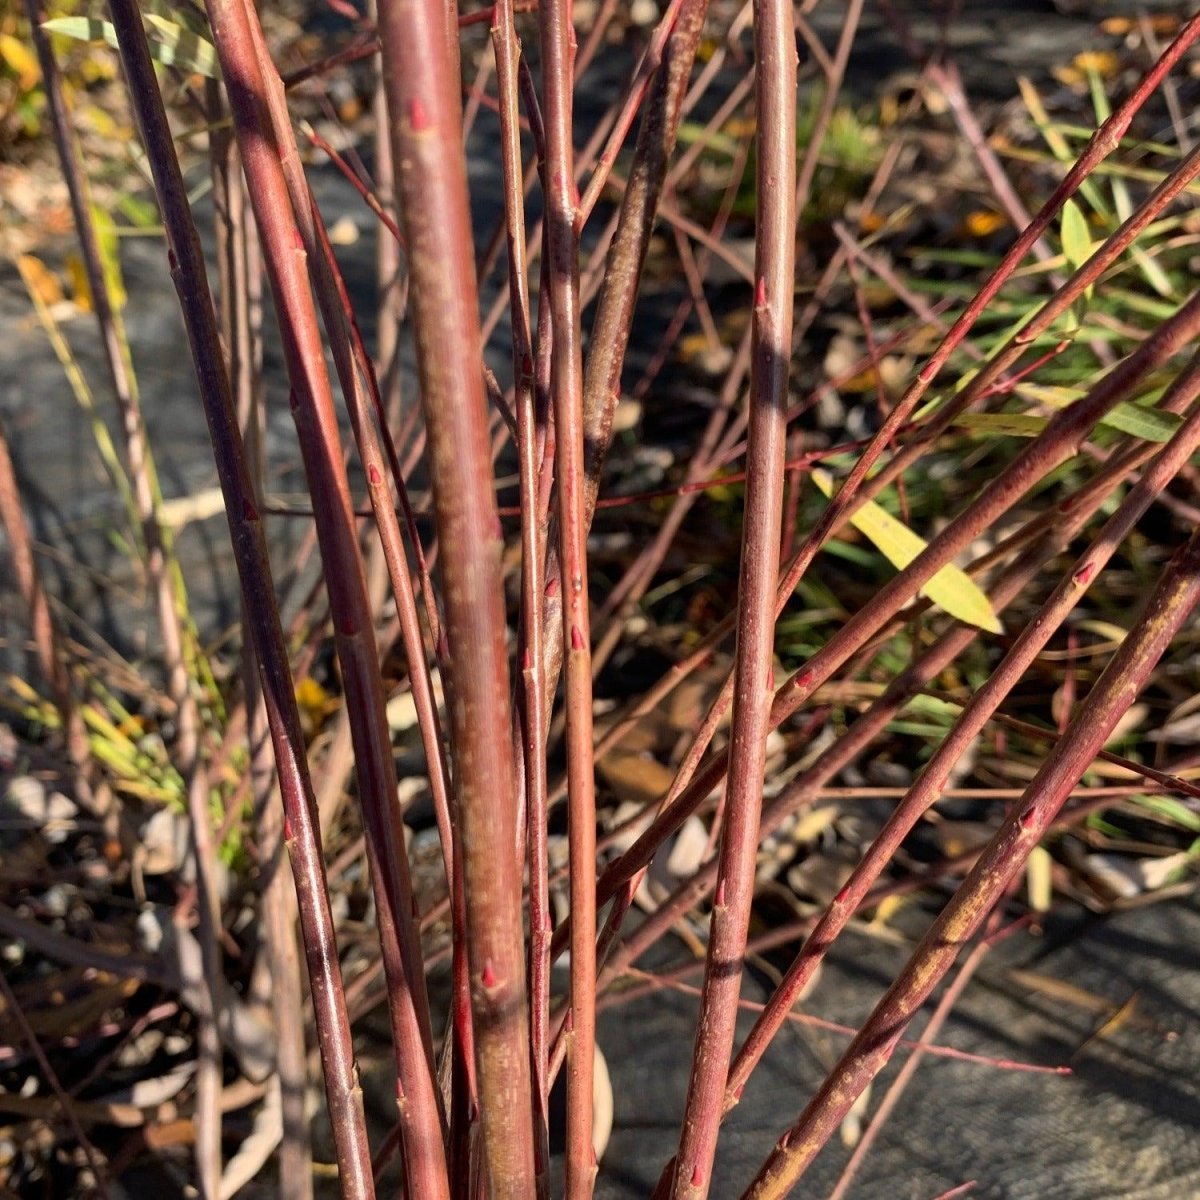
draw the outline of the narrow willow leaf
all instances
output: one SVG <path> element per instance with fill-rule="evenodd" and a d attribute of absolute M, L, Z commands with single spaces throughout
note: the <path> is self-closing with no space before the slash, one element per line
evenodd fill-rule
<path fill-rule="evenodd" d="M 124 286 L 119 251 L 119 238 L 114 221 L 108 210 L 96 205 L 92 205 L 92 212 L 104 277 L 112 306 L 118 310 L 123 309 L 128 297 Z"/>
<path fill-rule="evenodd" d="M 937 572 L 921 589 L 921 594 L 962 622 L 996 633 L 1003 633 L 1003 628 L 983 591 L 959 567 L 948 565 Z M 894 567 L 903 570 L 928 546 L 924 540 L 874 502 L 867 502 L 851 517 L 851 523 L 879 549 Z M 826 497 L 832 496 L 834 488 L 832 477 L 826 471 L 814 469 L 812 473 L 813 481 Z"/>
<path fill-rule="evenodd" d="M 1051 121 L 1036 87 L 1027 77 L 1022 76 L 1017 78 L 1022 99 L 1035 125 L 1055 159 L 1068 168 L 1075 163 L 1077 155 L 1063 135 L 1061 126 Z M 1107 216 L 1107 203 L 1094 179 L 1088 178 L 1080 183 L 1079 193 L 1100 216 Z"/>
<path fill-rule="evenodd" d="M 1160 444 L 1169 441 L 1183 422 L 1183 417 L 1176 414 L 1130 402 L 1122 402 L 1101 417 L 1099 423 L 1142 440 Z M 1053 408 L 1063 409 L 1086 394 L 1078 389 L 1025 384 L 1016 389 L 1020 394 Z"/>
<path fill-rule="evenodd" d="M 144 14 L 149 51 L 153 60 L 165 66 L 172 66 L 186 73 L 197 73 L 210 78 L 216 78 L 218 74 L 215 50 L 212 43 L 177 23 L 152 14 Z M 117 45 L 115 30 L 110 22 L 88 17 L 55 18 L 42 24 L 47 32 L 86 42 L 103 42 L 115 49 Z"/>
<path fill-rule="evenodd" d="M 174 66 L 186 73 L 198 73 L 210 78 L 218 77 L 218 69 L 215 49 L 212 43 L 195 32 L 175 22 L 151 13 L 144 13 L 144 20 L 147 26 L 147 34 L 152 46 L 157 41 L 160 48 L 160 56 L 156 54 L 156 60 L 168 66 Z"/>
<path fill-rule="evenodd" d="M 1071 267 L 1076 270 L 1084 265 L 1094 252 L 1094 246 L 1088 228 L 1087 220 L 1079 206 L 1072 200 L 1068 199 L 1064 204 L 1061 215 L 1060 235 L 1064 256 Z M 1090 284 L 1084 290 L 1081 301 L 1085 304 L 1092 301 L 1094 293 L 1094 284 Z M 1082 322 L 1083 308 L 1078 314 Z"/>
<path fill-rule="evenodd" d="M 1067 200 L 1064 204 L 1061 216 L 1061 235 L 1063 252 L 1069 264 L 1076 269 L 1081 266 L 1091 257 L 1093 246 L 1086 219 L 1078 205 L 1072 200 Z"/>
<path fill-rule="evenodd" d="M 1116 406 L 1102 419 L 1102 423 L 1123 432 L 1149 442 L 1164 443 L 1170 440 L 1185 419 L 1180 415 L 1130 403 L 1123 403 Z"/>
<path fill-rule="evenodd" d="M 1036 437 L 1044 430 L 1048 422 L 1047 418 L 1031 414 L 999 413 L 964 413 L 953 421 L 954 426 L 973 432 L 1002 436 Z"/>
<path fill-rule="evenodd" d="M 1175 797 L 1152 795 L 1140 795 L 1129 797 L 1132 803 L 1154 812 L 1166 819 L 1174 822 L 1190 832 L 1200 832 L 1200 817 Z"/>

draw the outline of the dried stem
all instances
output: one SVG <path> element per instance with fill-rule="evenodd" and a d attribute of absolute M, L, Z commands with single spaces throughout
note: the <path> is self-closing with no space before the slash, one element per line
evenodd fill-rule
<path fill-rule="evenodd" d="M 113 794 L 100 775 L 91 754 L 86 726 L 76 704 L 64 655 L 34 555 L 33 544 L 5 432 L 0 424 L 0 516 L 17 585 L 29 614 L 30 631 L 40 671 L 50 686 L 64 734 L 64 746 L 71 770 L 76 798 L 83 808 L 104 821 L 106 830 L 113 835 L 119 831 L 119 816 Z"/>

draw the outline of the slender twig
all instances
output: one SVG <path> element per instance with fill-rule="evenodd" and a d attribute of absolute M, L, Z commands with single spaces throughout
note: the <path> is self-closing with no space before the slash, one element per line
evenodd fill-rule
<path fill-rule="evenodd" d="M 520 45 L 516 36 L 511 0 L 499 0 L 492 35 L 499 93 L 513 355 L 514 385 L 521 500 L 521 624 L 519 649 L 522 686 L 520 693 L 520 760 L 523 764 L 525 825 L 528 849 L 530 946 L 530 1037 L 534 1086 L 535 1146 L 539 1196 L 548 1197 L 549 1144 L 548 1029 L 550 995 L 550 940 L 553 922 L 549 891 L 549 859 L 546 766 L 546 704 L 544 675 L 543 576 L 546 533 L 539 514 L 538 425 L 534 386 L 534 352 L 527 278 L 527 256 L 518 115 Z"/>
<path fill-rule="evenodd" d="M 13 1018 L 31 1051 L 46 1082 L 49 1086 L 66 1122 L 81 1148 L 94 1177 L 96 1188 L 105 1200 L 111 1196 L 97 1150 L 82 1128 L 75 1104 L 63 1088 L 58 1076 L 46 1055 L 26 1014 L 4 973 L 0 971 L 0 993 L 5 1003 L 6 1014 Z"/>
<path fill-rule="evenodd" d="M 696 1043 L 681 1135 L 669 1194 L 677 1200 L 701 1200 L 709 1194 L 720 1118 L 718 1110 L 733 1043 L 746 937 L 755 885 L 755 866 L 773 685 L 775 591 L 779 562 L 789 372 L 791 356 L 795 249 L 796 96 L 797 65 L 791 6 L 781 0 L 756 0 L 754 14 L 756 77 L 756 189 L 758 200 L 746 500 L 738 595 L 738 626 L 734 671 L 734 694 L 725 816 Z"/>
<path fill-rule="evenodd" d="M 571 911 L 573 915 L 570 970 L 573 1025 L 568 1045 L 566 1191 L 567 1200 L 586 1200 L 591 1195 L 597 1168 L 592 1142 L 595 1035 L 595 788 L 593 765 L 591 642 L 586 550 L 585 437 L 579 268 L 578 194 L 575 188 L 572 101 L 575 40 L 570 0 L 544 0 L 539 11 L 544 94 L 542 104 L 545 129 L 546 255 L 554 355 L 551 381 L 556 429 L 556 476 L 558 491 L 558 555 L 562 568 L 560 636 L 564 651 Z"/>
<path fill-rule="evenodd" d="M 892 1082 L 842 1171 L 828 1200 L 845 1200 L 856 1173 L 899 1103 L 934 1041 L 993 945 L 990 938 L 979 942 L 967 957 L 942 996 L 917 1040 L 917 1044 Z"/>
<path fill-rule="evenodd" d="M 252 647 L 243 645 L 242 672 L 246 698 L 244 730 L 249 752 L 249 781 L 260 873 L 262 935 L 266 950 L 261 960 L 275 1027 L 282 1122 L 279 1162 L 280 1189 L 289 1196 L 312 1200 L 312 1149 L 306 1110 L 308 1079 L 303 1013 L 304 998 L 296 933 L 296 898 L 284 844 L 283 809 L 279 803 L 266 707 L 256 673 Z M 214 200 L 214 226 L 220 284 L 218 303 L 220 328 L 229 359 L 229 373 L 252 482 L 261 508 L 265 467 L 265 407 L 262 401 L 261 266 L 232 130 L 221 118 L 225 104 L 218 84 L 212 80 L 208 89 L 211 134 L 209 148 Z M 227 736 L 242 723 L 230 721 Z"/>
<path fill-rule="evenodd" d="M 848 0 L 833 58 L 821 66 L 825 77 L 821 103 L 811 129 L 805 155 L 798 171 L 795 185 L 797 213 L 802 213 L 807 208 L 826 135 L 840 95 L 842 83 L 858 29 L 865 0 Z"/>
<path fill-rule="evenodd" d="M 112 0 L 110 7 L 122 59 L 162 209 L 172 269 L 210 431 L 267 710 L 287 822 L 285 829 L 294 871 L 317 1030 L 325 1073 L 326 1092 L 344 1195 L 364 1199 L 374 1195 L 364 1117 L 316 823 L 316 815 L 294 693 L 273 588 L 263 532 L 238 428 L 207 279 L 203 253 L 191 216 L 171 134 L 137 8 L 130 0 Z"/>
<path fill-rule="evenodd" d="M 34 554 L 33 544 L 4 427 L 0 423 L 0 516 L 17 585 L 28 612 L 32 640 L 40 671 L 50 686 L 63 730 L 65 748 L 77 800 L 83 808 L 104 822 L 106 830 L 114 834 L 120 829 L 119 814 L 113 794 L 100 774 L 91 754 L 87 730 L 75 699 L 63 650 Z"/>

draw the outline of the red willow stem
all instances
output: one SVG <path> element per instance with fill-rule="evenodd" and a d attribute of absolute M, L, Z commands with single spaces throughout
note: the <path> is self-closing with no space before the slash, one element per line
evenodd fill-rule
<path fill-rule="evenodd" d="M 561 643 L 564 647 L 570 901 L 572 917 L 570 992 L 574 1021 L 568 1042 L 566 1200 L 586 1200 L 592 1194 L 597 1166 L 592 1140 L 595 1031 L 596 826 L 593 748 L 591 642 L 586 542 L 585 437 L 579 270 L 579 234 L 575 224 L 579 198 L 574 182 L 573 111 L 573 58 L 576 48 L 570 0 L 544 0 L 539 7 L 540 42 L 543 66 L 543 112 L 546 152 L 543 175 L 546 208 L 545 237 L 548 291 L 554 352 L 551 386 L 556 430 L 556 478 L 558 494 L 558 554 L 561 565 Z"/>
<path fill-rule="evenodd" d="M 521 518 L 521 625 L 519 650 L 521 670 L 519 759 L 523 762 L 524 806 L 528 852 L 530 947 L 530 1037 L 534 1088 L 535 1148 L 539 1196 L 548 1198 L 549 1126 L 547 1066 L 550 993 L 550 941 L 554 924 L 550 900 L 546 747 L 547 737 L 543 614 L 545 534 L 538 500 L 539 482 L 538 427 L 534 387 L 534 357 L 527 275 L 527 257 L 520 132 L 518 67 L 521 51 L 515 30 L 512 0 L 501 0 L 496 6 L 492 39 L 497 71 L 508 262 Z"/>
<path fill-rule="evenodd" d="M 620 392 L 620 378 L 631 330 L 639 282 L 661 198 L 668 163 L 674 150 L 683 103 L 707 11 L 707 0 L 685 0 L 663 51 L 663 61 L 651 81 L 619 214 L 617 227 L 605 264 L 604 276 L 593 323 L 583 388 L 583 413 L 586 453 L 586 528 L 590 526 L 599 489 L 600 476 L 612 437 L 612 422 Z M 559 674 L 563 650 L 557 596 L 547 600 L 547 642 L 545 667 L 547 692 L 552 694 Z M 557 579 L 560 566 L 553 554 L 547 568 L 548 579 Z"/>
<path fill-rule="evenodd" d="M 748 1036 L 729 1075 L 725 1104 L 727 1110 L 736 1104 L 749 1077 L 824 956 L 909 833 L 940 795 L 954 765 L 1013 689 L 1155 499 L 1200 445 L 1200 409 L 1196 410 L 1161 451 L 1087 549 L 1063 579 L 982 686 L 976 690 L 921 775 L 898 804 L 848 880 L 833 899 Z M 1180 401 L 1187 406 L 1200 390 L 1200 356 L 1196 356 L 1174 386 Z"/>
<path fill-rule="evenodd" d="M 433 1083 L 432 1038 L 388 726 L 373 623 L 322 342 L 306 273 L 306 254 L 280 157 L 287 147 L 273 134 L 268 79 L 263 71 L 256 13 L 238 0 L 210 0 L 209 15 L 277 311 L 291 390 L 289 398 L 311 494 L 355 760 L 382 954 L 389 981 L 389 1008 L 398 1074 L 397 1093 L 401 1120 L 405 1123 L 405 1165 L 410 1187 L 423 1196 L 448 1195 L 439 1098 Z"/>
<path fill-rule="evenodd" d="M 257 21 L 248 21 L 266 88 L 267 105 L 286 185 L 315 286 L 316 295 L 367 480 L 368 494 L 395 602 L 437 822 L 450 889 L 454 889 L 452 825 L 449 806 L 448 770 L 416 601 L 397 512 L 384 473 L 385 462 L 390 466 L 401 508 L 409 518 L 407 530 L 417 558 L 421 559 L 421 549 L 394 447 L 389 438 L 381 436 L 371 415 L 373 410 L 386 436 L 386 420 L 375 371 L 363 344 L 350 300 L 317 205 L 302 169 L 281 85 L 272 78 L 276 73 Z M 424 588 L 429 603 L 432 587 Z"/>
<path fill-rule="evenodd" d="M 442 563 L 449 672 L 456 808 L 466 902 L 467 936 L 486 1180 L 493 1200 L 525 1200 L 535 1192 L 531 1083 L 522 920 L 522 863 L 511 853 L 516 840 L 517 806 L 500 556 L 502 540 L 492 487 L 473 253 L 458 95 L 454 91 L 442 16 L 434 5 L 387 3 L 380 10 L 380 34 L 402 225 L 408 241 L 412 312 Z"/>
<path fill-rule="evenodd" d="M 939 1000 L 937 1006 L 922 1030 L 915 1046 L 889 1087 L 841 1174 L 829 1200 L 845 1200 L 858 1170 L 904 1094 L 945 1023 L 994 944 L 994 937 L 987 937 L 974 947 Z M 1001 931 L 1002 936 L 1021 928 L 1022 922 Z"/>
<path fill-rule="evenodd" d="M 783 1136 L 744 1194 L 744 1200 L 777 1200 L 791 1191 L 867 1084 L 887 1062 L 906 1027 L 998 901 L 1059 812 L 1065 800 L 1146 683 L 1155 666 L 1200 599 L 1200 532 L 1195 532 L 1167 566 L 1143 613 L 1088 695 L 1064 736 L 1058 741 L 1019 802 L 985 848 L 973 868 L 797 1122 Z"/>
<path fill-rule="evenodd" d="M 780 543 L 794 286 L 797 62 L 791 5 L 782 0 L 756 0 L 754 7 L 757 148 L 756 163 L 757 226 L 745 512 L 738 595 L 738 624 L 734 671 L 734 693 L 725 817 L 691 1078 L 670 1194 L 676 1200 L 701 1200 L 709 1194 L 720 1119 L 720 1103 L 732 1048 L 755 875 L 768 732 L 773 698 L 773 646 Z"/>
<path fill-rule="evenodd" d="M 297 707 L 262 529 L 226 373 L 201 246 L 188 207 L 187 196 L 137 6 L 130 0 L 112 0 L 110 10 L 124 67 L 162 209 L 172 267 L 212 442 L 268 715 L 285 812 L 285 835 L 294 871 L 318 1038 L 324 1067 L 326 1091 L 343 1195 L 366 1200 L 374 1195 L 365 1122 L 317 828 L 315 808 Z"/>
<path fill-rule="evenodd" d="M 208 768 L 216 779 L 238 742 L 246 746 L 250 762 L 232 803 L 228 803 L 226 823 L 238 817 L 249 799 L 258 869 L 259 919 L 263 946 L 246 993 L 269 1005 L 274 1015 L 282 1129 L 278 1159 L 279 1190 L 297 1200 L 313 1200 L 312 1146 L 307 1110 L 309 1075 L 305 1042 L 304 991 L 296 932 L 296 900 L 290 865 L 285 856 L 284 814 L 280 805 L 267 714 L 248 637 L 241 647 L 240 669 L 245 701 L 225 722 L 221 752 Z M 213 229 L 218 272 L 218 324 L 226 352 L 232 393 L 257 506 L 262 512 L 265 466 L 265 413 L 262 376 L 262 271 L 243 176 L 220 82 L 212 78 L 206 85 L 206 114 L 209 124 L 209 169 L 213 192 Z M 243 611 L 243 628 L 251 627 Z"/>

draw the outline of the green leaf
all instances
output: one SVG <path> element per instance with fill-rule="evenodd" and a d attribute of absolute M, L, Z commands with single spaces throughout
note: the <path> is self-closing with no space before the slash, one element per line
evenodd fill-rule
<path fill-rule="evenodd" d="M 177 23 L 148 12 L 143 16 L 151 58 L 164 66 L 172 66 L 186 73 L 196 73 L 215 79 L 219 74 L 215 50 L 211 42 Z M 104 42 L 115 49 L 118 45 L 116 34 L 112 23 L 95 18 L 81 17 L 56 18 L 42 24 L 47 32 L 86 42 Z"/>
<path fill-rule="evenodd" d="M 1094 247 L 1089 231 L 1086 217 L 1074 200 L 1068 199 L 1064 204 L 1061 215 L 1061 241 L 1065 259 L 1074 271 L 1083 266 L 1092 255 Z M 1082 304 L 1090 303 L 1094 294 L 1094 283 L 1086 287 L 1082 295 Z M 1083 309 L 1081 303 L 1079 312 L 1072 311 L 1082 324 Z"/>
<path fill-rule="evenodd" d="M 921 589 L 921 594 L 962 622 L 996 633 L 1003 633 L 1003 628 L 983 591 L 959 567 L 948 565 L 939 570 Z M 927 548 L 927 542 L 875 503 L 867 502 L 851 517 L 851 523 L 878 548 L 897 569 L 902 570 Z M 814 469 L 811 474 L 815 484 L 828 497 L 833 496 L 833 478 L 826 471 Z"/>
<path fill-rule="evenodd" d="M 1103 418 L 1101 423 L 1146 441 L 1158 443 L 1167 443 L 1183 423 L 1184 418 L 1180 415 L 1131 403 L 1123 403 L 1118 405 Z"/>
<path fill-rule="evenodd" d="M 1162 795 L 1139 795 L 1130 797 L 1133 803 L 1155 812 L 1163 818 L 1173 821 L 1190 832 L 1200 832 L 1200 816 L 1174 797 Z"/>
<path fill-rule="evenodd" d="M 1099 419 L 1099 423 L 1142 440 L 1160 444 L 1169 441 L 1183 423 L 1184 418 L 1177 414 L 1131 402 L 1122 402 Z M 1025 384 L 1016 389 L 1019 393 L 1055 409 L 1066 408 L 1087 393 L 1079 389 Z"/>
<path fill-rule="evenodd" d="M 1063 252 L 1069 264 L 1074 268 L 1078 269 L 1090 258 L 1093 251 L 1093 245 L 1088 228 L 1087 221 L 1079 207 L 1073 200 L 1068 199 L 1064 204 L 1061 216 L 1061 236 Z"/>
<path fill-rule="evenodd" d="M 108 210 L 96 205 L 92 205 L 92 214 L 103 272 L 112 306 L 119 311 L 124 307 L 127 297 L 124 285 L 119 253 L 119 237 L 112 217 Z"/>
<path fill-rule="evenodd" d="M 1031 414 L 999 413 L 965 413 L 954 420 L 953 425 L 970 431 L 998 436 L 1037 437 L 1044 429 L 1048 422 L 1047 418 Z"/>

